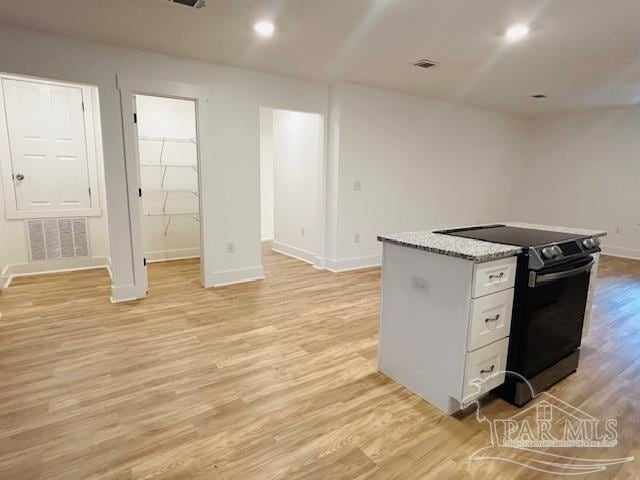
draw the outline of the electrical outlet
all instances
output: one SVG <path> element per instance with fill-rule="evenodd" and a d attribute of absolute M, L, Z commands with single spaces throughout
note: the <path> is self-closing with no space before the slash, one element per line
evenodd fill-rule
<path fill-rule="evenodd" d="M 227 249 L 227 253 L 232 254 L 230 253 L 235 253 L 235 244 L 232 242 L 228 242 L 226 245 Z"/>
<path fill-rule="evenodd" d="M 356 233 L 354 237 L 354 242 L 356 243 L 360 243 L 360 234 L 358 233 Z"/>
<path fill-rule="evenodd" d="M 428 289 L 428 282 L 425 278 L 418 276 L 412 276 L 411 280 L 412 288 L 419 291 L 426 292 Z"/>
<path fill-rule="evenodd" d="M 361 191 L 362 189 L 362 182 L 360 181 L 354 181 L 353 186 L 353 190 L 356 191 Z"/>
<path fill-rule="evenodd" d="M 302 227 L 301 230 L 301 236 L 304 237 L 306 232 L 304 227 Z"/>

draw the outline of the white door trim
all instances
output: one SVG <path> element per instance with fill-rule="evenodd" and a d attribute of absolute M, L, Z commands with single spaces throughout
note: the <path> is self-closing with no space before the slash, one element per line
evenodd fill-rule
<path fill-rule="evenodd" d="M 300 113 L 306 113 L 318 115 L 321 137 L 318 143 L 318 173 L 317 184 L 318 190 L 316 202 L 317 219 L 316 226 L 316 237 L 313 255 L 315 256 L 313 261 L 311 262 L 314 267 L 321 270 L 326 268 L 327 220 L 327 197 L 328 193 L 327 189 L 328 165 L 328 131 L 329 125 L 327 112 L 316 110 L 297 109 L 285 106 L 271 105 L 260 105 L 258 110 L 265 109 L 276 110 Z M 260 125 L 259 135 L 263 134 Z M 260 202 L 263 197 L 259 194 Z M 257 159 L 260 163 L 260 154 Z"/>
<path fill-rule="evenodd" d="M 145 298 L 147 291 L 147 272 L 144 262 L 144 253 L 142 237 L 142 202 L 138 192 L 141 187 L 141 179 L 137 143 L 137 130 L 133 122 L 134 106 L 133 98 L 137 94 L 191 100 L 195 102 L 196 112 L 196 128 L 198 167 L 199 208 L 200 212 L 200 261 L 201 285 L 205 286 L 206 261 L 204 235 L 206 217 L 203 213 L 203 194 L 202 176 L 203 158 L 208 155 L 209 147 L 201 132 L 209 131 L 205 105 L 209 102 L 209 90 L 201 86 L 178 82 L 170 82 L 135 76 L 117 74 L 117 87 L 120 92 L 121 100 L 125 155 L 125 167 L 127 182 L 129 220 L 131 231 L 133 271 L 134 275 L 134 289 L 128 292 L 129 299 Z"/>
<path fill-rule="evenodd" d="M 93 91 L 97 87 L 69 82 L 63 82 L 40 78 L 0 73 L 0 173 L 4 195 L 5 205 L 5 214 L 8 219 L 46 218 L 74 216 L 101 216 L 100 197 L 97 163 L 97 141 L 95 129 L 95 107 L 93 103 Z M 13 80 L 66 87 L 81 88 L 84 106 L 84 121 L 89 183 L 91 190 L 91 208 L 67 210 L 19 211 L 15 195 L 15 186 L 12 178 L 13 170 L 9 140 L 9 134 L 5 109 L 5 97 L 2 83 L 3 79 Z"/>

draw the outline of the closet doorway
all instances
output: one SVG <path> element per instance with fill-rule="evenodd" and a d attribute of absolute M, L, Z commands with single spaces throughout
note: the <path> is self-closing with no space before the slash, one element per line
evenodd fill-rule
<path fill-rule="evenodd" d="M 200 226 L 199 173 L 196 102 L 192 100 L 138 94 L 134 95 L 140 182 L 142 198 L 142 245 L 148 269 L 148 287 L 152 292 L 155 285 L 166 285 L 174 280 L 191 283 L 196 287 L 201 286 L 200 261 Z"/>

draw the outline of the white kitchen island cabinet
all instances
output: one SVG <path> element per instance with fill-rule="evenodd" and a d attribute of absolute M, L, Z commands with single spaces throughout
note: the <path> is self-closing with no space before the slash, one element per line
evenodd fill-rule
<path fill-rule="evenodd" d="M 462 239 L 429 233 L 428 248 L 421 248 L 425 243 L 423 238 L 407 239 L 407 235 L 379 237 L 383 243 L 382 296 L 379 335 L 379 370 L 444 412 L 453 413 L 461 408 L 461 402 L 468 402 L 503 383 L 508 349 L 517 255 L 521 250 L 516 247 Z"/>

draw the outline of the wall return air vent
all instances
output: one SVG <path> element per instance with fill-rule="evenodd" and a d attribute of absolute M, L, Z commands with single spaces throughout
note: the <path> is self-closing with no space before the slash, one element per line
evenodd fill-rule
<path fill-rule="evenodd" d="M 27 228 L 27 233 L 29 241 L 29 253 L 31 262 L 55 259 L 90 256 L 87 219 L 83 217 L 70 218 L 30 219 L 25 221 Z"/>
<path fill-rule="evenodd" d="M 438 64 L 439 63 L 429 60 L 425 59 L 421 59 L 413 63 L 412 65 L 422 68 L 426 68 L 425 69 L 437 66 Z"/>
<path fill-rule="evenodd" d="M 200 9 L 205 7 L 206 5 L 206 0 L 166 0 L 169 1 L 169 2 L 186 6 Z"/>

